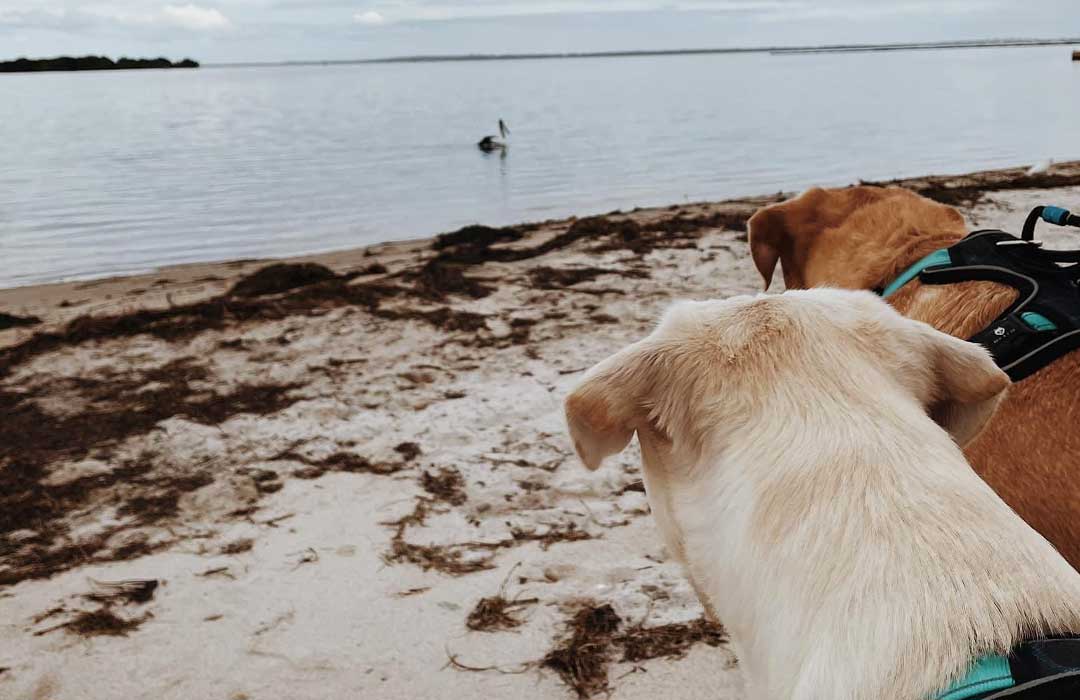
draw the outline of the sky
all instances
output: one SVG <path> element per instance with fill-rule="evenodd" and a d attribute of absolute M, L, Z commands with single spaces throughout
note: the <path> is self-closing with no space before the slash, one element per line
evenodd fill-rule
<path fill-rule="evenodd" d="M 1080 36 L 1080 0 L 193 0 L 0 0 L 0 59 L 84 54 L 189 57 L 205 62 L 336 60 L 410 55 L 631 50 L 999 38 Z"/>

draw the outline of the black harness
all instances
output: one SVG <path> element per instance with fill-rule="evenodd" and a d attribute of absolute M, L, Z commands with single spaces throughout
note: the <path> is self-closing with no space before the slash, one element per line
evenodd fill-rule
<path fill-rule="evenodd" d="M 948 284 L 967 281 L 991 281 L 1014 287 L 1019 293 L 1017 300 L 985 329 L 969 339 L 986 347 L 998 365 L 1015 381 L 1020 381 L 1059 358 L 1080 347 L 1080 251 L 1045 251 L 1034 237 L 1035 226 L 1039 219 L 1058 225 L 1080 226 L 1080 217 L 1058 207 L 1038 207 L 1028 216 L 1021 239 L 1000 230 L 980 230 L 970 234 L 954 246 L 927 256 L 881 293 L 887 297 L 916 276 L 925 284 Z"/>
<path fill-rule="evenodd" d="M 974 696 L 974 700 L 1074 700 L 1080 697 L 1080 638 L 1049 638 L 1022 643 L 1016 647 L 1008 657 L 1008 665 L 1014 686 Z"/>

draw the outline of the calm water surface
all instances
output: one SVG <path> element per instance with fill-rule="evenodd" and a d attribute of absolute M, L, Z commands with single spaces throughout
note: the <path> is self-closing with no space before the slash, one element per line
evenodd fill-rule
<path fill-rule="evenodd" d="M 175 263 L 323 251 L 430 234 L 477 221 L 493 225 L 634 207 L 890 177 L 1016 165 L 1043 159 L 1080 158 L 1080 64 L 1071 64 L 1067 47 L 773 56 L 763 54 L 461 63 L 275 67 L 0 76 L 0 287 L 132 272 Z M 473 144 L 492 131 L 501 116 L 513 129 L 508 157 L 481 154 Z"/>

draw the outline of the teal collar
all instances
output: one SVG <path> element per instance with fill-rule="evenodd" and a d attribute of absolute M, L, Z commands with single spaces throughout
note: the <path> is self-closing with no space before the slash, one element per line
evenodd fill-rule
<path fill-rule="evenodd" d="M 981 658 L 973 666 L 970 672 L 932 700 L 966 700 L 980 696 L 985 693 L 1007 689 L 1016 685 L 1008 659 L 1003 656 L 996 655 Z"/>
<path fill-rule="evenodd" d="M 952 263 L 951 257 L 948 249 L 939 249 L 926 256 L 910 267 L 883 290 L 880 296 L 887 298 L 899 290 L 926 269 L 933 266 L 948 265 Z"/>

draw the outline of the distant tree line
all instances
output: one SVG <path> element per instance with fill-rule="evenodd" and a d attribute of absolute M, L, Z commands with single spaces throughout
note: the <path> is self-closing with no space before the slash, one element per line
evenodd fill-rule
<path fill-rule="evenodd" d="M 116 61 L 104 56 L 94 56 L 74 57 L 63 56 L 55 58 L 35 59 L 20 58 L 13 61 L 0 62 L 0 72 L 76 71 L 97 70 L 184 68 L 199 68 L 199 63 L 188 58 L 175 63 L 165 58 L 147 59 L 132 59 L 123 57 Z"/>

